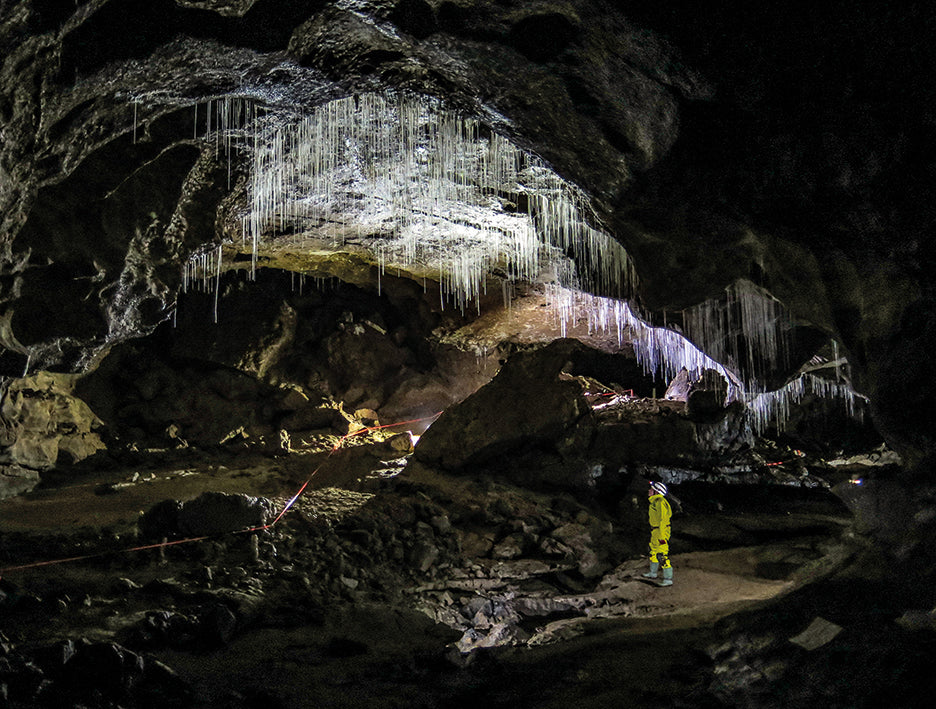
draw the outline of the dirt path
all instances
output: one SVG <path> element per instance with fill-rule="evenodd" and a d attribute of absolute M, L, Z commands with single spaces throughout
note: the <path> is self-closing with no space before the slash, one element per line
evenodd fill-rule
<path fill-rule="evenodd" d="M 615 590 L 632 598 L 634 605 L 634 617 L 652 617 L 665 614 L 689 614 L 698 613 L 708 617 L 714 609 L 725 606 L 733 606 L 743 602 L 759 602 L 790 590 L 794 585 L 794 581 L 759 578 L 754 572 L 755 559 L 765 552 L 769 553 L 768 548 L 741 548 L 712 552 L 699 552 L 673 556 L 674 584 L 670 587 L 660 587 L 650 580 L 634 580 L 647 569 L 644 562 L 627 562 L 614 573 L 628 573 L 632 577 Z M 776 546 L 769 551 L 779 551 Z"/>
<path fill-rule="evenodd" d="M 288 495 L 290 482 L 286 464 L 267 459 L 229 458 L 222 463 L 195 460 L 177 465 L 98 471 L 83 475 L 73 482 L 67 481 L 39 488 L 30 493 L 0 501 L 0 532 L 61 533 L 69 528 L 117 526 L 135 524 L 140 512 L 163 500 L 170 499 L 189 500 L 206 491 L 218 491 L 275 497 Z"/>

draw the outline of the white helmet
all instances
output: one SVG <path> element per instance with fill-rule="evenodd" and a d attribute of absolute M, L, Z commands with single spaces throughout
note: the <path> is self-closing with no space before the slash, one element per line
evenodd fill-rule
<path fill-rule="evenodd" d="M 651 481 L 650 484 L 650 488 L 658 494 L 666 496 L 667 492 L 667 488 L 665 484 L 661 482 Z"/>

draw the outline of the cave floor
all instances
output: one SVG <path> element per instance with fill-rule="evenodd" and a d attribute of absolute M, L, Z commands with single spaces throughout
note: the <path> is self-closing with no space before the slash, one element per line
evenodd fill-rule
<path fill-rule="evenodd" d="M 205 490 L 268 496 L 280 510 L 322 459 L 314 456 L 244 456 L 229 458 L 191 455 L 117 469 L 87 471 L 73 479 L 61 478 L 26 495 L 0 502 L 0 568 L 6 568 L 7 599 L 18 598 L 4 621 L 3 632 L 21 648 L 39 647 L 71 637 L 121 643 L 162 661 L 194 689 L 191 706 L 375 707 L 496 706 L 560 707 L 575 703 L 598 707 L 689 694 L 701 683 L 719 622 L 741 612 L 764 608 L 840 567 L 850 553 L 839 539 L 849 520 L 836 505 L 812 502 L 753 510 L 733 508 L 686 512 L 675 519 L 674 587 L 661 588 L 639 577 L 648 562 L 637 552 L 644 542 L 616 546 L 618 558 L 595 583 L 584 583 L 568 565 L 522 576 L 515 573 L 525 559 L 476 558 L 462 570 L 448 563 L 429 574 L 392 575 L 370 583 L 371 592 L 356 591 L 344 574 L 363 580 L 368 576 L 323 566 L 301 573 L 302 555 L 294 550 L 298 538 L 324 523 L 338 525 L 380 495 L 381 481 L 364 484 L 359 464 L 324 479 L 356 490 L 310 486 L 280 525 L 252 552 L 246 538 L 204 541 L 178 547 L 135 551 L 134 527 L 141 511 L 164 499 L 192 499 Z M 457 652 L 466 637 L 451 621 L 451 608 L 476 595 L 509 600 L 523 594 L 539 603 L 565 604 L 566 611 L 525 619 L 498 643 L 493 629 L 467 652 Z M 143 633 L 140 624 L 157 611 L 199 623 L 198 616 L 212 602 L 233 609 L 237 620 L 181 640 L 164 631 Z M 428 485 L 446 488 L 432 497 L 463 505 L 473 482 L 440 483 L 436 475 L 415 470 L 410 478 L 416 497 L 430 499 Z M 9 567 L 73 556 L 85 557 L 75 562 L 13 570 Z M 263 558 L 275 544 L 281 548 L 278 561 Z M 318 591 L 316 575 L 320 575 L 332 595 Z M 546 579 L 561 590 L 543 591 Z"/>

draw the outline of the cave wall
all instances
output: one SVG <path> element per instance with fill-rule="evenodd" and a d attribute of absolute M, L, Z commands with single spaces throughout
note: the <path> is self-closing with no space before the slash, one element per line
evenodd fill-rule
<path fill-rule="evenodd" d="M 681 9 L 586 0 L 543 2 L 384 0 L 354 3 L 184 2 L 135 3 L 101 0 L 67 8 L 43 1 L 6 2 L 0 18 L 0 131 L 0 305 L 0 363 L 8 377 L 39 368 L 81 371 L 114 343 L 145 334 L 167 319 L 179 289 L 181 264 L 196 250 L 237 232 L 228 208 L 241 189 L 239 162 L 193 132 L 192 104 L 247 88 L 272 103 L 309 106 L 356 91 L 390 87 L 429 93 L 481 117 L 545 159 L 592 197 L 599 215 L 635 258 L 644 306 L 659 315 L 718 294 L 736 278 L 748 278 L 768 288 L 789 307 L 796 320 L 836 338 L 845 348 L 859 388 L 871 397 L 876 423 L 912 466 L 921 467 L 933 444 L 927 404 L 934 391 L 926 360 L 936 340 L 931 265 L 933 154 L 933 11 L 924 6 L 861 10 L 839 1 L 796 14 L 783 4 L 754 9 L 742 2 L 703 2 Z"/>
<path fill-rule="evenodd" d="M 278 269 L 260 269 L 252 278 L 246 273 L 228 273 L 209 288 L 198 286 L 180 297 L 177 314 L 148 337 L 115 346 L 95 370 L 79 378 L 74 391 L 100 418 L 115 452 L 132 445 L 158 447 L 186 445 L 212 449 L 225 444 L 278 452 L 303 448 L 303 440 L 325 435 L 345 435 L 354 420 L 389 423 L 425 418 L 468 396 L 494 376 L 501 354 L 496 348 L 486 355 L 457 348 L 429 335 L 437 327 L 460 319 L 457 313 L 433 310 L 430 298 L 409 280 L 385 277 L 382 294 L 334 279 L 301 279 Z"/>

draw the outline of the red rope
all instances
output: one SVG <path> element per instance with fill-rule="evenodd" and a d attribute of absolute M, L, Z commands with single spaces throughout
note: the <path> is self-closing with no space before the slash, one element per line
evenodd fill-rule
<path fill-rule="evenodd" d="M 616 391 L 607 392 L 593 393 L 586 392 L 586 396 L 598 397 L 599 398 L 604 397 L 608 397 L 623 396 L 627 398 L 635 398 L 634 389 L 629 389 L 618 392 Z"/>
<path fill-rule="evenodd" d="M 407 424 L 416 423 L 432 419 L 438 417 L 443 412 L 437 412 L 431 416 L 427 417 L 389 424 L 370 427 L 361 429 L 352 433 L 345 434 L 331 449 L 328 454 L 329 457 L 341 448 L 344 441 L 354 436 L 371 431 L 402 426 Z M 321 466 L 317 466 L 312 472 L 296 494 L 287 502 L 283 509 L 269 526 L 277 523 L 286 513 L 292 506 L 309 484 L 313 478 L 318 472 Z"/>
<path fill-rule="evenodd" d="M 202 541 L 210 536 L 200 536 L 151 544 L 116 550 L 37 562 L 21 565 L 0 568 L 0 581 L 4 574 L 9 572 L 55 565 L 96 558 L 112 554 L 130 553 Z M 265 530 L 272 527 L 283 517 L 305 490 L 320 469 L 320 464 L 313 471 L 272 522 L 263 525 L 235 531 L 229 534 L 241 534 Z M 344 441 L 350 438 L 367 432 L 431 420 L 439 416 L 443 412 L 437 412 L 431 416 L 417 419 L 365 428 L 342 436 L 334 446 L 329 450 L 328 458 L 340 449 Z"/>

